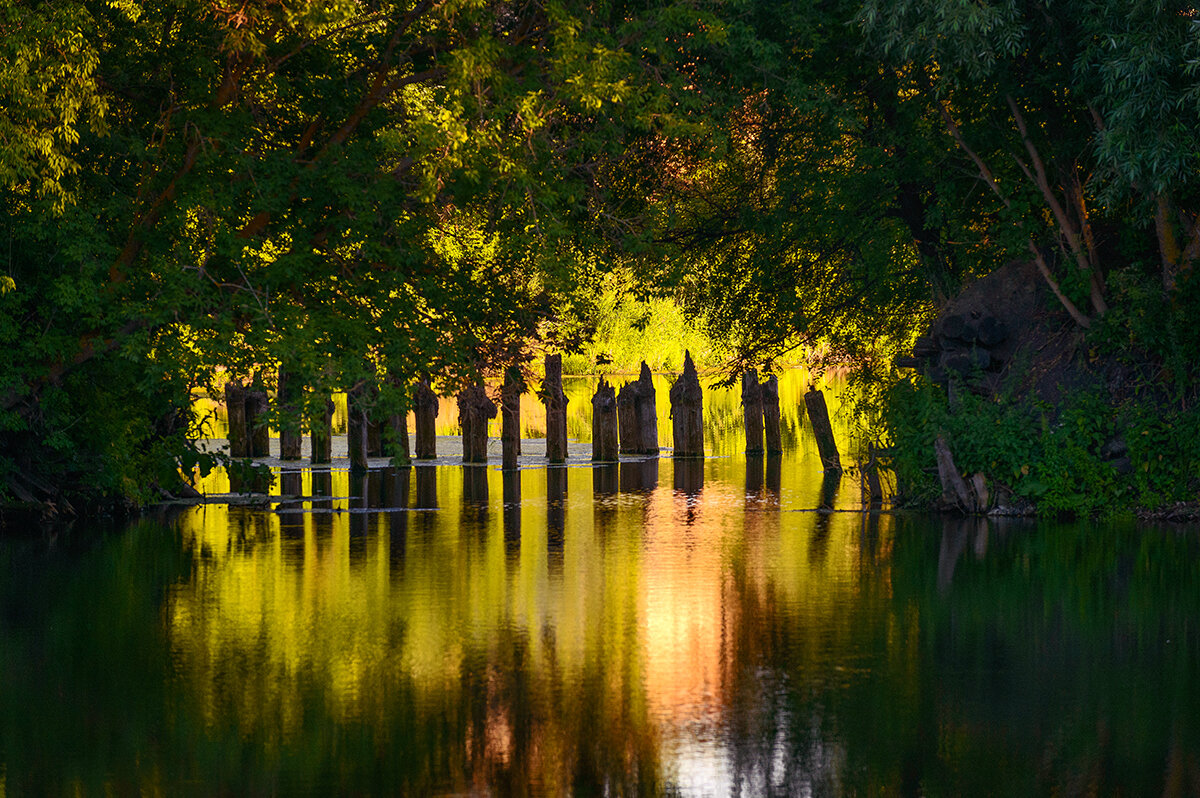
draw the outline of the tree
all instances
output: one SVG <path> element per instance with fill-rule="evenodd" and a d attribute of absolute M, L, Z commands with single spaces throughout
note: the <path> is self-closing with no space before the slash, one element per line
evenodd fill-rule
<path fill-rule="evenodd" d="M 6 175 L 7 269 L 17 287 L 0 298 L 0 387 L 5 481 L 27 494 L 33 484 L 80 483 L 99 495 L 146 499 L 200 459 L 189 441 L 191 389 L 214 386 L 222 367 L 234 373 L 285 367 L 322 393 L 389 374 L 404 380 L 428 372 L 453 385 L 527 355 L 530 343 L 571 328 L 567 318 L 600 249 L 617 240 L 600 169 L 623 152 L 625 141 L 664 119 L 642 63 L 623 48 L 621 27 L 638 24 L 631 8 L 594 16 L 584 3 L 432 2 L 252 0 L 231 6 L 199 0 L 113 4 L 76 0 L 32 7 L 53 24 L 88 30 L 78 56 L 57 54 L 94 80 L 75 103 L 89 114 L 54 105 L 52 84 L 21 90 L 56 111 L 30 124 L 51 128 L 56 151 L 17 152 Z M 6 46 L 18 49 L 31 30 L 10 24 L 3 29 Z M 62 191 L 38 188 L 52 178 Z"/>

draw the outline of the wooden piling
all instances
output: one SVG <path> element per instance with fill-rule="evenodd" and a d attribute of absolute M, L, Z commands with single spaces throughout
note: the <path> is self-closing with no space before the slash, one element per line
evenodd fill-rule
<path fill-rule="evenodd" d="M 394 464 L 402 466 L 411 464 L 407 418 L 407 411 L 401 411 L 390 415 L 388 420 L 390 431 L 390 450 L 389 454 Z"/>
<path fill-rule="evenodd" d="M 745 454 L 758 455 L 764 452 L 764 407 L 762 391 L 756 370 L 752 369 L 742 373 L 742 396 L 744 423 L 746 438 Z"/>
<path fill-rule="evenodd" d="M 369 412 L 365 414 L 366 421 L 367 447 L 367 452 L 369 457 L 380 457 L 384 455 L 383 444 L 382 425 L 374 418 L 372 413 Z"/>
<path fill-rule="evenodd" d="M 249 446 L 248 429 L 246 421 L 246 392 L 239 379 L 230 379 L 225 386 L 225 400 L 227 413 L 229 450 L 230 456 L 236 458 L 244 458 L 249 456 Z"/>
<path fill-rule="evenodd" d="M 592 462 L 614 462 L 618 460 L 618 431 L 617 402 L 614 388 L 602 377 L 592 401 L 593 409 L 592 430 L 593 434 L 592 447 Z"/>
<path fill-rule="evenodd" d="M 310 415 L 309 422 L 311 446 L 310 459 L 311 464 L 326 464 L 332 461 L 332 421 L 334 413 L 334 404 L 332 400 L 327 398 L 322 404 L 321 411 Z"/>
<path fill-rule="evenodd" d="M 436 459 L 436 431 L 435 420 L 439 411 L 438 398 L 430 388 L 428 380 L 423 379 L 417 383 L 414 393 L 415 435 L 415 456 L 417 460 Z"/>
<path fill-rule="evenodd" d="M 640 428 L 637 401 L 637 395 L 639 391 L 639 381 L 632 381 L 622 386 L 616 397 L 616 403 L 618 420 L 619 450 L 620 454 L 639 454 L 642 447 L 642 433 Z"/>
<path fill-rule="evenodd" d="M 878 459 L 877 450 L 872 442 L 868 446 L 868 460 L 860 469 L 862 482 L 863 494 L 870 508 L 881 508 L 883 498 L 882 486 L 878 471 Z"/>
<path fill-rule="evenodd" d="M 518 457 L 521 452 L 520 421 L 520 400 L 525 387 L 519 368 L 509 367 L 505 372 L 505 381 L 501 391 L 501 407 L 502 469 L 509 470 L 517 468 Z"/>
<path fill-rule="evenodd" d="M 659 450 L 655 390 L 651 373 L 647 364 L 642 360 L 639 379 L 623 386 L 617 396 L 617 408 L 620 445 L 620 452 L 624 454 L 657 454 Z"/>
<path fill-rule="evenodd" d="M 365 400 L 364 417 L 366 426 L 367 446 L 367 457 L 380 457 L 384 456 L 383 439 L 383 419 L 379 417 L 378 411 L 379 389 L 378 385 L 372 381 L 366 388 L 363 394 Z"/>
<path fill-rule="evenodd" d="M 252 388 L 246 391 L 246 403 L 245 408 L 246 424 L 249 435 L 249 447 L 248 454 L 252 457 L 269 457 L 269 428 L 267 420 L 267 415 L 269 411 L 269 400 L 267 392 L 261 388 L 261 384 L 256 380 Z"/>
<path fill-rule="evenodd" d="M 778 377 L 772 374 L 766 381 L 761 384 L 765 446 L 767 454 L 782 454 Z"/>
<path fill-rule="evenodd" d="M 689 352 L 686 352 L 683 373 L 671 388 L 669 394 L 671 405 L 671 416 L 673 424 L 674 448 L 673 457 L 678 458 L 700 458 L 704 457 L 703 432 L 703 396 L 696 369 Z"/>
<path fill-rule="evenodd" d="M 302 387 L 298 379 L 286 370 L 279 369 L 276 395 L 276 406 L 278 411 L 280 432 L 280 460 L 292 461 L 301 459 L 302 435 L 300 430 L 299 403 Z"/>
<path fill-rule="evenodd" d="M 462 433 L 463 463 L 487 463 L 487 430 L 488 420 L 496 416 L 497 410 L 495 403 L 489 399 L 482 385 L 472 385 L 458 395 L 459 420 Z"/>
<path fill-rule="evenodd" d="M 635 397 L 636 401 L 637 423 L 641 438 L 640 453 L 657 455 L 659 451 L 656 400 L 656 393 L 653 383 L 653 377 L 647 364 L 643 359 L 638 380 L 639 389 Z"/>
<path fill-rule="evenodd" d="M 359 474 L 364 473 L 368 467 L 368 457 L 367 420 L 364 408 L 365 401 L 363 395 L 366 386 L 360 385 L 347 392 L 347 448 L 351 472 Z"/>
<path fill-rule="evenodd" d="M 567 428 L 566 419 L 567 401 L 562 384 L 562 355 L 545 355 L 545 377 L 541 393 L 542 399 L 546 406 L 547 429 L 546 450 L 548 460 L 552 463 L 561 463 L 566 461 L 568 453 L 567 444 Z"/>
<path fill-rule="evenodd" d="M 395 410 L 386 417 L 386 433 L 383 437 L 385 448 L 383 454 L 389 457 L 393 465 L 402 466 L 411 464 L 407 418 L 408 400 L 406 382 L 393 374 L 387 377 L 389 384 L 395 391 L 397 395 L 395 402 L 392 406 Z"/>
<path fill-rule="evenodd" d="M 840 459 L 830 421 L 827 406 L 822 392 L 814 388 L 810 388 L 806 393 L 804 398 L 808 416 L 813 428 L 817 443 L 820 457 L 826 471 L 842 471 Z"/>

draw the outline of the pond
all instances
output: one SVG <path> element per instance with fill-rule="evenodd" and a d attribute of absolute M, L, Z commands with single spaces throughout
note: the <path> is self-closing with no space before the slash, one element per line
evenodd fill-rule
<path fill-rule="evenodd" d="M 984 520 L 860 512 L 858 479 L 823 480 L 813 444 L 794 410 L 783 457 L 746 460 L 729 430 L 709 429 L 717 455 L 696 463 L 640 458 L 597 469 L 577 457 L 568 468 L 528 465 L 515 473 L 451 463 L 372 471 L 353 481 L 343 467 L 290 472 L 258 503 L 211 503 L 151 516 L 124 528 L 77 530 L 46 542 L 0 541 L 0 797 L 31 794 L 738 795 L 1179 795 L 1200 793 L 1200 539 L 1196 528 Z"/>

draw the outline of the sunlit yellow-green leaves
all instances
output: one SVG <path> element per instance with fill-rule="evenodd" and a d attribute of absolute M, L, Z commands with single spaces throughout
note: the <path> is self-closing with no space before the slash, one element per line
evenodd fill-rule
<path fill-rule="evenodd" d="M 71 193 L 62 180 L 80 169 L 72 153 L 79 142 L 81 129 L 102 130 L 107 101 L 95 77 L 100 58 L 93 42 L 95 22 L 82 4 L 72 2 L 32 4 L 3 0 L 0 4 L 0 185 L 9 188 L 26 188 L 53 198 L 60 209 Z M 127 3 L 132 14 L 136 5 Z"/>

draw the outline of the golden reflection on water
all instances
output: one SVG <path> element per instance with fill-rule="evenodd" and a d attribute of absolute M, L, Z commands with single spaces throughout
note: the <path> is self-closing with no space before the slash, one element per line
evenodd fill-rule
<path fill-rule="evenodd" d="M 302 501 L 273 501 L 274 513 L 216 504 L 190 509 L 179 525 L 196 559 L 193 577 L 173 589 L 167 609 L 176 674 L 191 684 L 209 731 L 231 727 L 272 747 L 293 744 L 311 731 L 314 712 L 336 725 L 368 727 L 380 746 L 396 730 L 398 713 L 410 718 L 413 728 L 451 726 L 430 756 L 486 780 L 490 768 L 513 768 L 552 792 L 569 785 L 580 750 L 601 734 L 606 749 L 635 769 L 658 757 L 665 776 L 689 784 L 685 769 L 712 767 L 721 757 L 733 686 L 782 613 L 802 630 L 794 660 L 801 669 L 852 649 L 848 617 L 865 611 L 858 575 L 885 554 L 891 521 L 876 519 L 871 554 L 863 555 L 864 526 L 859 514 L 806 512 L 822 499 L 808 457 L 790 457 L 774 468 L 733 458 L 709 460 L 689 470 L 669 461 L 621 464 L 620 472 L 586 468 L 523 470 L 514 475 L 483 468 L 425 467 L 369 474 L 365 490 L 342 471 L 297 474 Z M 886 600 L 876 584 L 871 605 Z M 476 704 L 483 719 L 464 718 Z"/>

